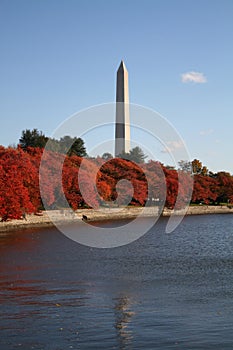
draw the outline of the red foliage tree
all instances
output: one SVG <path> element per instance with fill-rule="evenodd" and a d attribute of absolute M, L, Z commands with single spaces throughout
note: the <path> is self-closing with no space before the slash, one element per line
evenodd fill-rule
<path fill-rule="evenodd" d="M 194 203 L 211 204 L 215 203 L 216 200 L 218 195 L 217 192 L 217 180 L 208 176 L 198 175 L 194 175 L 194 186 L 192 196 L 192 202 Z"/>
<path fill-rule="evenodd" d="M 233 203 L 233 178 L 229 173 L 225 172 L 218 172 L 216 176 L 217 186 L 217 202 L 219 203 L 223 202 L 224 203 Z"/>
<path fill-rule="evenodd" d="M 97 188 L 99 192 L 102 196 L 104 200 L 109 200 L 109 198 L 116 202 L 118 195 L 116 190 L 117 188 L 117 183 L 121 180 L 125 179 L 131 182 L 133 189 L 133 196 L 129 204 L 136 205 L 144 205 L 147 200 L 148 196 L 147 182 L 146 179 L 145 174 L 141 167 L 137 164 L 133 162 L 119 158 L 115 158 L 110 160 L 103 165 L 100 169 L 97 175 Z M 120 204 L 128 200 L 129 196 L 131 196 L 131 188 L 121 184 L 118 189 L 121 194 Z M 102 183 L 107 183 L 111 191 L 111 195 L 108 190 L 106 197 L 103 189 Z M 123 197 L 123 191 L 125 191 L 125 195 Z"/>
<path fill-rule="evenodd" d="M 2 221 L 6 221 L 8 219 L 17 219 L 21 218 L 23 214 L 32 212 L 37 210 L 37 206 L 39 203 L 38 191 L 35 191 L 38 175 L 37 171 L 31 162 L 29 157 L 25 155 L 21 149 L 6 149 L 1 146 L 0 153 L 0 214 Z"/>
<path fill-rule="evenodd" d="M 0 146 L 0 216 L 2 220 L 21 218 L 24 213 L 31 213 L 37 211 L 42 205 L 42 199 L 46 209 L 60 208 L 67 207 L 67 204 L 75 210 L 81 207 L 91 207 L 96 208 L 106 200 L 108 204 L 112 203 L 128 205 L 144 206 L 151 199 L 162 201 L 166 196 L 166 208 L 181 208 L 188 203 L 191 195 L 192 183 L 190 175 L 184 170 L 169 169 L 157 162 L 152 161 L 140 165 L 128 160 L 117 158 L 111 159 L 106 162 L 102 158 L 86 159 L 76 156 L 66 156 L 58 153 L 37 148 L 27 148 L 27 152 L 23 152 L 20 147 L 13 149 Z M 200 171 L 199 160 L 195 164 L 197 172 L 194 176 L 194 186 L 192 196 L 192 203 L 214 204 L 222 202 L 233 203 L 233 178 L 229 173 L 221 172 L 214 174 Z M 130 181 L 131 185 L 122 181 L 123 180 Z"/>
<path fill-rule="evenodd" d="M 166 178 L 166 184 L 167 192 L 165 206 L 170 209 L 173 209 L 175 205 L 178 193 L 178 175 L 176 171 L 177 170 L 169 169 L 168 169 L 164 167 L 164 171 Z"/>
<path fill-rule="evenodd" d="M 95 175 L 98 170 L 97 166 L 91 161 L 87 159 L 83 159 L 77 156 L 71 157 L 66 157 L 63 168 L 62 180 L 64 193 L 68 202 L 71 207 L 75 210 L 79 207 L 83 207 L 98 208 L 99 204 L 98 198 L 98 194 L 96 190 L 95 182 L 96 180 Z"/>

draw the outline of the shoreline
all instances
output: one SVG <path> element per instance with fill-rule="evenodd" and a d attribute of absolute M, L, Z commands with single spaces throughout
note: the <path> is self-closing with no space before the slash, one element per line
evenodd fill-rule
<path fill-rule="evenodd" d="M 145 208 L 139 207 L 129 207 L 125 208 L 102 208 L 98 210 L 92 209 L 79 209 L 75 212 L 68 210 L 53 210 L 49 211 L 49 215 L 45 211 L 42 215 L 26 214 L 26 220 L 13 220 L 5 222 L 0 222 L 0 233 L 19 230 L 30 228 L 34 228 L 53 227 L 56 223 L 63 224 L 69 224 L 82 221 L 82 216 L 85 214 L 90 222 L 109 220 L 132 219 L 141 214 L 144 217 L 153 217 L 159 215 L 158 207 L 149 207 Z M 193 215 L 218 214 L 233 214 L 233 208 L 225 206 L 212 206 L 204 205 L 202 206 L 190 206 L 184 216 Z M 168 217 L 173 214 L 178 216 L 184 215 L 184 210 L 178 210 L 174 213 L 175 211 L 165 208 L 161 214 L 162 217 Z"/>

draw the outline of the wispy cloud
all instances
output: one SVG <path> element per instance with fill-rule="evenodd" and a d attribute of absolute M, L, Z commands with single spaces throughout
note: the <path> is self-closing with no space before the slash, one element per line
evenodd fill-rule
<path fill-rule="evenodd" d="M 206 130 L 202 130 L 198 133 L 202 136 L 207 136 L 213 133 L 215 131 L 212 129 L 208 129 Z"/>
<path fill-rule="evenodd" d="M 197 83 L 206 83 L 207 81 L 207 80 L 203 73 L 192 71 L 184 73 L 181 76 L 183 84 L 184 83 L 192 82 Z"/>
<path fill-rule="evenodd" d="M 166 146 L 164 146 L 164 149 L 160 152 L 165 153 L 171 153 L 185 146 L 183 144 L 180 140 L 176 141 L 168 141 Z"/>

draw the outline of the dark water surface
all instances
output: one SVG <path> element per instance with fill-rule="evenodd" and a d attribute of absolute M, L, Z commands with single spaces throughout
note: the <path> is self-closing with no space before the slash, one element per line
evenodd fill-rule
<path fill-rule="evenodd" d="M 233 215 L 228 215 L 211 215 L 187 217 L 173 234 L 165 234 L 164 230 L 167 219 L 163 217 L 154 228 L 139 240 L 127 246 L 110 249 L 98 249 L 82 246 L 70 240 L 54 229 L 32 229 L 19 232 L 9 233 L 0 237 L 0 309 L 1 313 L 0 326 L 0 350 L 23 349 L 47 349 L 51 350 L 78 349 L 214 349 L 233 349 Z"/>

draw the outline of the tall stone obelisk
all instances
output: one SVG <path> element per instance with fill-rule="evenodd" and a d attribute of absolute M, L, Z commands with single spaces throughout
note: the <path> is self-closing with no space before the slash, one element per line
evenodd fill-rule
<path fill-rule="evenodd" d="M 128 78 L 128 72 L 125 65 L 123 61 L 121 61 L 120 65 L 117 72 L 116 98 L 116 113 L 115 136 L 115 157 L 125 152 L 128 153 L 130 149 L 130 128 L 129 105 L 129 101 Z"/>

